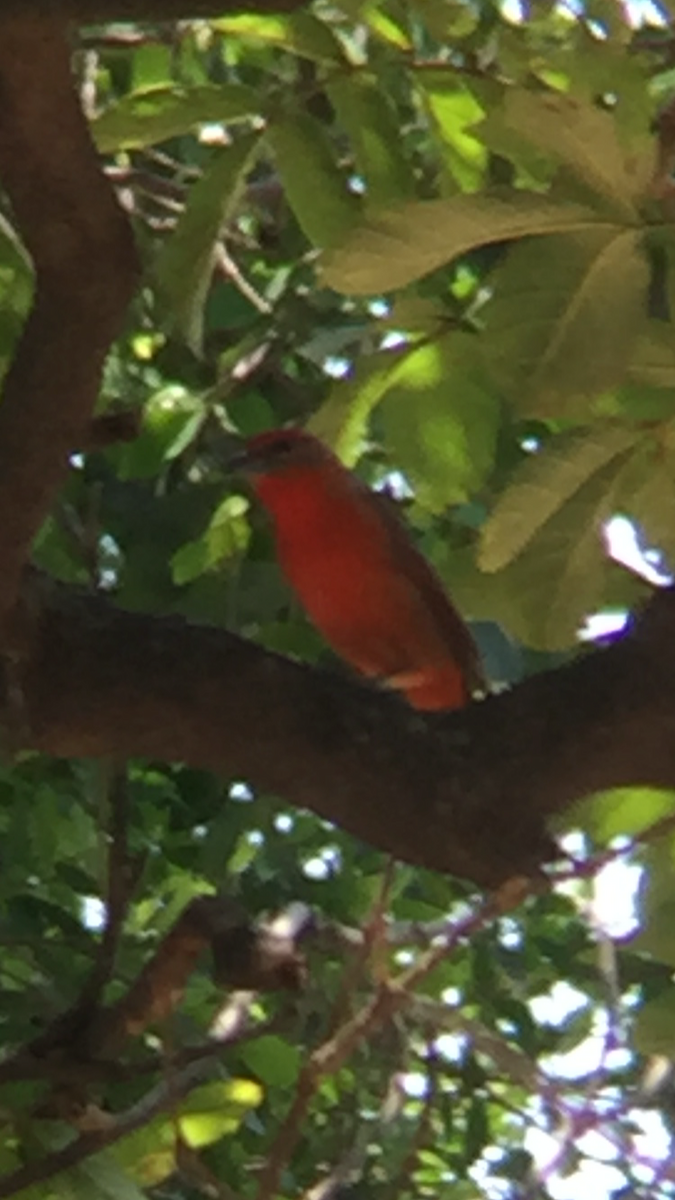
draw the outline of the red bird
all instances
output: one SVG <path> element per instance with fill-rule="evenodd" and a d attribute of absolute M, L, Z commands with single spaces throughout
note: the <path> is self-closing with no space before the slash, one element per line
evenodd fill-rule
<path fill-rule="evenodd" d="M 429 710 L 464 706 L 483 682 L 478 652 L 469 630 L 449 600 L 435 571 L 417 550 L 387 499 L 369 490 L 324 444 L 306 432 L 285 429 L 268 432 L 252 438 L 231 465 L 249 476 L 256 495 L 272 517 L 280 566 L 308 615 L 333 649 L 362 673 L 401 691 L 413 708 Z"/>

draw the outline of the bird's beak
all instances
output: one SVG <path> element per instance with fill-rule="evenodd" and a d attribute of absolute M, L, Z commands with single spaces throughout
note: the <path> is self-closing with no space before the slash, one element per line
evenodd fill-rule
<path fill-rule="evenodd" d="M 252 456 L 246 448 L 242 448 L 229 457 L 227 464 L 228 471 L 232 473 L 246 473 L 251 470 L 250 460 Z"/>
<path fill-rule="evenodd" d="M 228 467 L 231 472 L 251 476 L 266 473 L 269 468 L 266 455 L 263 450 L 244 446 L 228 459 Z"/>

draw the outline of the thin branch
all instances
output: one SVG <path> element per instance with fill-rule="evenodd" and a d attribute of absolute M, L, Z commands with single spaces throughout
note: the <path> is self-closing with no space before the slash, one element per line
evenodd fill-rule
<path fill-rule="evenodd" d="M 312 1100 L 322 1079 L 315 1069 L 313 1061 L 311 1060 L 301 1071 L 296 1087 L 294 1098 L 284 1120 L 278 1130 L 260 1174 L 255 1200 L 270 1200 L 279 1193 L 282 1173 L 290 1159 L 302 1131 L 305 1118 Z"/>
<path fill-rule="evenodd" d="M 92 974 L 80 1002 L 89 1010 L 93 1010 L 100 1000 L 103 990 L 113 973 L 118 948 L 127 909 L 137 880 L 139 864 L 130 862 L 128 842 L 129 807 L 128 781 L 126 767 L 116 764 L 110 764 L 107 771 L 108 838 L 107 859 L 106 916 L 99 951 Z"/>
<path fill-rule="evenodd" d="M 414 1192 L 412 1177 L 419 1164 L 421 1152 L 428 1147 L 433 1147 L 434 1140 L 433 1131 L 433 1114 L 438 1102 L 439 1088 L 439 1055 L 433 1044 L 427 1043 L 425 1070 L 427 1088 L 415 1129 L 403 1161 L 395 1176 L 391 1179 L 385 1191 L 385 1199 L 394 1200 L 401 1195 Z"/>
<path fill-rule="evenodd" d="M 394 860 L 389 858 L 370 912 L 366 918 L 360 940 L 355 946 L 355 952 L 341 979 L 337 997 L 328 1023 L 327 1036 L 334 1034 L 348 1016 L 350 1002 L 364 973 L 369 960 L 374 951 L 378 953 L 387 942 L 385 915 L 395 870 Z"/>
<path fill-rule="evenodd" d="M 458 1008 L 435 1000 L 428 996 L 415 994 L 411 996 L 406 1008 L 406 1019 L 434 1031 L 434 1036 L 444 1033 L 455 1033 L 470 1040 L 475 1050 L 490 1060 L 502 1075 L 533 1094 L 542 1090 L 544 1082 L 535 1062 L 529 1056 L 478 1020 L 467 1016 Z"/>
<path fill-rule="evenodd" d="M 253 1032 L 247 1027 L 251 1003 L 235 1000 L 232 1004 L 232 1020 L 227 1023 L 226 1032 L 221 1027 L 212 1031 L 212 1050 L 207 1055 L 205 1047 L 177 1071 L 175 1066 L 184 1060 L 185 1050 L 163 1062 L 169 1075 L 123 1114 L 110 1118 L 105 1127 L 82 1133 L 62 1148 L 23 1165 L 15 1171 L 0 1177 L 0 1200 L 33 1185 L 50 1179 L 113 1144 L 146 1124 L 160 1113 L 172 1111 L 177 1100 L 184 1098 L 198 1085 L 209 1080 L 214 1073 L 217 1054 L 226 1048 L 265 1032 L 269 1026 L 257 1026 Z"/>
<path fill-rule="evenodd" d="M 187 1068 L 169 1081 L 164 1081 L 149 1092 L 136 1104 L 125 1113 L 114 1119 L 104 1128 L 84 1133 L 58 1150 L 25 1164 L 13 1172 L 0 1178 L 0 1200 L 26 1188 L 50 1179 L 97 1153 L 145 1125 L 160 1113 L 170 1111 L 177 1099 L 183 1098 L 197 1086 L 211 1077 L 214 1068 L 212 1062 L 199 1062 Z"/>
<path fill-rule="evenodd" d="M 218 983 L 239 989 L 258 990 L 297 990 L 302 981 L 303 963 L 291 939 L 274 937 L 265 927 L 254 926 L 238 904 L 226 896 L 203 895 L 196 898 L 187 905 L 129 989 L 115 1004 L 99 1012 L 96 1019 L 85 1032 L 84 1041 L 88 1056 L 109 1057 L 117 1053 L 127 1038 L 139 1036 L 149 1025 L 164 1021 L 180 1002 L 187 982 L 203 952 L 211 947 L 214 960 L 214 972 Z"/>
<path fill-rule="evenodd" d="M 313 1052 L 301 1072 L 292 1103 L 279 1129 L 261 1174 L 255 1200 L 268 1200 L 278 1192 L 283 1170 L 290 1159 L 301 1133 L 312 1100 L 325 1076 L 335 1074 L 358 1047 L 411 1002 L 412 989 L 421 981 L 463 941 L 481 928 L 501 910 L 492 899 L 449 928 L 442 944 L 429 950 L 416 965 L 389 982 L 383 982 L 373 997 L 349 1020 Z"/>

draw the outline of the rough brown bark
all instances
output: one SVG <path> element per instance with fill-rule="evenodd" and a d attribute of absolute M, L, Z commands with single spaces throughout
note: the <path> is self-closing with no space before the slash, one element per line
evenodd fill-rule
<path fill-rule="evenodd" d="M 131 231 L 99 164 L 70 74 L 70 51 L 63 17 L 39 15 L 29 6 L 4 5 L 0 7 L 0 177 L 35 268 L 35 292 L 32 308 L 4 384 L 0 414 L 0 557 L 4 582 L 0 598 L 0 628 L 13 606 L 23 565 L 31 544 L 67 472 L 69 452 L 83 442 L 97 395 L 104 357 L 121 326 L 126 307 L 136 285 L 138 267 Z"/>
<path fill-rule="evenodd" d="M 426 717 L 408 710 L 401 702 L 350 680 L 288 661 L 223 630 L 196 626 L 176 618 L 121 612 L 104 598 L 51 587 L 40 602 L 31 602 L 37 616 L 27 634 L 20 686 L 21 711 L 17 720 L 17 681 L 13 676 L 6 690 L 4 721 L 19 732 L 23 746 L 62 756 L 139 756 L 184 762 L 223 773 L 309 809 L 401 859 L 494 887 L 514 873 L 532 872 L 550 851 L 544 820 L 587 793 L 614 786 L 636 784 L 675 787 L 675 591 L 658 595 L 625 638 L 566 667 L 531 678 L 511 691 L 452 714 Z"/>

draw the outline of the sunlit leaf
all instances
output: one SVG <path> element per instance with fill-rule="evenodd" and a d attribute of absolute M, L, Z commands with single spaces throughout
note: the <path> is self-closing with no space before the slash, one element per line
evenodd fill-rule
<path fill-rule="evenodd" d="M 181 1106 L 179 1119 L 180 1131 L 187 1144 L 194 1149 L 199 1149 L 235 1132 L 248 1111 L 259 1106 L 263 1098 L 262 1088 L 253 1081 L 245 1079 L 229 1079 L 203 1085 L 193 1091 Z"/>
<path fill-rule="evenodd" d="M 367 0 L 367 3 L 359 3 L 358 16 L 378 38 L 400 50 L 411 51 L 413 46 L 406 21 L 393 9 L 388 10 L 377 0 Z"/>
<path fill-rule="evenodd" d="M 522 88 L 506 88 L 501 102 L 479 126 L 477 132 L 484 137 L 489 145 L 498 147 L 502 130 L 508 135 L 514 133 L 562 166 L 589 194 L 601 197 L 623 218 L 629 221 L 635 216 L 635 181 L 618 138 L 612 116 L 598 105 L 560 92 L 538 91 Z"/>
<path fill-rule="evenodd" d="M 370 415 L 394 381 L 407 352 L 399 348 L 386 351 L 360 359 L 349 376 L 334 383 L 327 398 L 308 423 L 309 430 L 333 447 L 347 465 L 353 465 L 359 456 Z"/>
<path fill-rule="evenodd" d="M 372 215 L 355 226 L 339 245 L 324 254 L 322 265 L 325 281 L 337 290 L 359 294 L 376 294 L 404 286 L 476 247 L 506 240 L 559 232 L 573 233 L 598 226 L 603 220 L 593 210 L 527 193 L 504 191 L 500 193 L 452 197 L 448 199 L 414 202 Z"/>
<path fill-rule="evenodd" d="M 218 86 L 206 85 L 183 88 L 174 85 L 153 87 L 129 94 L 98 116 L 92 124 L 92 131 L 98 150 L 105 154 L 124 149 L 144 148 L 190 132 L 200 124 L 238 121 L 259 113 L 261 109 L 262 99 L 256 91 L 241 84 L 225 84 Z"/>
<path fill-rule="evenodd" d="M 496 572 L 521 553 L 537 532 L 587 484 L 605 472 L 608 465 L 616 464 L 613 479 L 626 454 L 635 445 L 637 438 L 635 430 L 626 426 L 612 425 L 607 427 L 561 437 L 551 445 L 531 455 L 514 475 L 511 482 L 498 501 L 483 530 L 480 563 L 484 570 Z"/>
<path fill-rule="evenodd" d="M 358 198 L 348 190 L 346 174 L 339 166 L 329 141 L 321 124 L 307 113 L 271 120 L 267 130 L 267 138 L 272 148 L 286 196 L 299 224 L 309 241 L 318 247 L 330 246 L 347 234 L 356 221 L 360 206 Z"/>
<path fill-rule="evenodd" d="M 645 869 L 641 879 L 638 895 L 638 911 L 640 926 L 638 933 L 630 941 L 631 950 L 639 954 L 647 954 L 659 962 L 675 967 L 675 840 L 671 832 L 665 832 L 660 839 L 650 841 L 642 854 L 642 863 Z"/>
<path fill-rule="evenodd" d="M 633 1034 L 635 1047 L 641 1055 L 659 1055 L 671 1059 L 675 1054 L 675 987 L 670 987 L 655 998 L 645 1003 L 637 1013 Z M 671 923 L 675 915 L 675 906 L 671 915 Z"/>
<path fill-rule="evenodd" d="M 173 557 L 171 565 L 174 582 L 180 587 L 208 571 L 221 567 L 233 558 L 239 557 L 246 548 L 250 532 L 246 515 L 249 505 L 243 497 L 231 494 L 222 502 L 214 514 L 205 532 L 201 537 L 182 546 Z"/>
<path fill-rule="evenodd" d="M 675 340 L 670 322 L 652 320 L 645 323 L 634 344 L 627 372 L 628 381 L 638 386 L 646 386 L 671 390 L 675 389 Z"/>
<path fill-rule="evenodd" d="M 508 632 L 526 645 L 544 651 L 558 651 L 576 647 L 579 629 L 588 615 L 598 609 L 612 573 L 619 570 L 606 558 L 602 527 L 616 509 L 617 486 L 624 459 L 618 458 L 593 474 L 562 503 L 556 504 L 553 513 L 545 522 L 539 523 L 526 545 L 501 567 L 486 574 L 476 569 L 458 579 L 457 597 L 464 596 L 467 612 L 501 622 Z M 523 523 L 529 525 L 530 509 L 524 508 Z M 533 495 L 528 503 L 537 503 Z"/>
<path fill-rule="evenodd" d="M 300 10 L 287 14 L 270 14 L 244 13 L 212 20 L 212 28 L 233 37 L 239 37 L 278 46 L 290 52 L 318 62 L 337 63 L 344 62 L 345 56 L 341 43 L 328 25 L 309 12 Z"/>
<path fill-rule="evenodd" d="M 359 72 L 352 76 L 336 80 L 327 85 L 327 94 L 335 110 L 339 122 L 348 135 L 353 149 L 356 169 L 365 182 L 366 199 L 371 207 L 382 207 L 396 203 L 413 196 L 416 190 L 412 167 L 403 150 L 397 111 L 376 76 Z"/>
<path fill-rule="evenodd" d="M 232 214 L 245 182 L 246 175 L 259 143 L 259 135 L 248 135 L 219 151 L 201 178 L 189 191 L 185 208 L 172 234 L 162 247 L 154 266 L 154 280 L 160 305 L 166 311 L 169 323 L 178 330 L 196 353 L 201 351 L 203 331 L 203 312 L 215 262 L 215 249 L 224 224 Z"/>
<path fill-rule="evenodd" d="M 648 266 L 640 235 L 634 231 L 606 228 L 524 241 L 513 247 L 495 279 L 494 296 L 485 309 L 485 351 L 496 378 L 521 412 L 542 416 L 574 415 L 589 409 L 594 399 L 625 377 L 632 355 L 633 345 L 646 320 Z"/>
<path fill-rule="evenodd" d="M 643 787 L 615 788 L 582 800 L 565 813 L 564 823 L 574 828 L 579 827 L 588 831 L 599 843 L 606 843 L 618 836 L 634 836 L 649 828 L 662 818 L 675 811 L 675 792 Z"/>
<path fill-rule="evenodd" d="M 435 510 L 466 499 L 480 486 L 492 462 L 499 419 L 499 405 L 480 373 L 472 339 L 464 335 L 452 334 L 441 339 L 420 344 L 404 355 L 391 379 L 382 403 L 382 418 L 387 446 L 391 449 L 393 459 L 409 479 L 420 502 Z"/>
<path fill-rule="evenodd" d="M 300 1070 L 302 1059 L 298 1048 L 289 1044 L 280 1037 L 273 1035 L 265 1035 L 248 1043 L 241 1051 L 241 1056 L 247 1067 L 265 1084 L 270 1087 L 291 1088 L 296 1081 Z"/>
<path fill-rule="evenodd" d="M 420 73 L 418 84 L 442 142 L 444 162 L 465 191 L 474 191 L 479 185 L 483 177 L 487 163 L 487 154 L 484 146 L 473 129 L 483 114 L 483 110 L 468 88 L 454 78 L 449 79 L 447 73 L 439 70 L 435 75 L 427 71 Z"/>
<path fill-rule="evenodd" d="M 121 478 L 130 479 L 154 476 L 166 462 L 170 461 L 182 452 L 197 434 L 205 418 L 205 411 L 202 399 L 176 384 L 162 389 L 149 398 L 145 406 L 141 433 L 131 444 L 119 450 L 118 468 Z"/>

